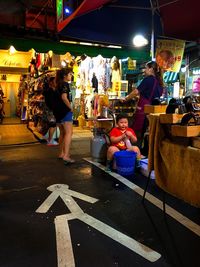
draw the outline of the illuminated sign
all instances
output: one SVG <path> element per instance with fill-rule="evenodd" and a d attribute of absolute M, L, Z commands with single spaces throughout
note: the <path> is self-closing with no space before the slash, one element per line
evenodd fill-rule
<path fill-rule="evenodd" d="M 0 67 L 7 67 L 24 68 L 28 68 L 28 66 L 30 62 L 32 54 L 32 52 L 21 52 L 17 51 L 17 52 L 11 55 L 10 56 L 9 50 L 0 50 Z"/>
<path fill-rule="evenodd" d="M 163 79 L 165 83 L 175 83 L 179 77 L 178 74 L 178 72 L 168 72 L 170 71 L 166 72 L 163 74 Z"/>
<path fill-rule="evenodd" d="M 194 68 L 192 72 L 193 74 L 194 75 L 200 75 L 200 68 L 196 68 L 195 69 Z"/>
<path fill-rule="evenodd" d="M 57 23 L 59 23 L 63 21 L 63 0 L 56 0 L 56 4 L 57 18 Z"/>
<path fill-rule="evenodd" d="M 185 41 L 179 40 L 157 40 L 156 55 L 156 61 L 160 68 L 165 71 L 175 72 L 179 72 L 181 67 L 181 62 L 182 62 L 185 45 Z"/>

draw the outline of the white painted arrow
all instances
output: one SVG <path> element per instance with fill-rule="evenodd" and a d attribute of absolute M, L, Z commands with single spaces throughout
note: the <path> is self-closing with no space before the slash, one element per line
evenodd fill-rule
<path fill-rule="evenodd" d="M 61 216 L 57 216 L 55 219 L 56 238 L 57 248 L 57 258 L 58 266 L 61 267 L 73 267 L 75 266 L 75 262 L 74 257 L 72 245 L 70 232 L 68 222 L 64 217 L 64 221 Z"/>
<path fill-rule="evenodd" d="M 72 202 L 74 203 L 75 201 L 71 198 L 67 200 L 68 195 L 69 196 L 72 196 L 93 204 L 94 203 L 98 201 L 98 199 L 85 195 L 75 191 L 70 190 L 68 185 L 64 184 L 55 184 L 48 187 L 47 190 L 52 192 L 49 196 L 41 205 L 36 211 L 38 213 L 46 213 L 54 203 L 58 197 L 61 197 L 65 203 L 67 207 L 70 205 L 70 201 L 73 200 Z M 79 207 L 80 206 L 76 205 L 76 208 L 82 211 Z"/>
<path fill-rule="evenodd" d="M 104 234 L 128 248 L 146 259 L 151 262 L 157 261 L 161 256 L 160 254 L 146 246 L 135 240 L 118 231 L 84 212 L 72 197 L 72 196 L 83 200 L 92 203 L 98 202 L 98 199 L 70 190 L 68 185 L 60 184 L 56 184 L 46 188 L 53 193 L 46 199 L 36 211 L 36 212 L 40 213 L 44 213 L 48 211 L 58 197 L 61 197 L 71 213 L 63 215 L 58 216 L 55 218 L 56 236 L 57 244 L 58 266 L 61 267 L 74 267 L 75 263 L 73 253 L 69 228 L 68 221 L 74 219 L 78 219 L 89 225 Z"/>

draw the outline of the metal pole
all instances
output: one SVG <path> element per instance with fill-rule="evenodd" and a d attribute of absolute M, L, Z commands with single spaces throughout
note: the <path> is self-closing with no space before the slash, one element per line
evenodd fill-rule
<path fill-rule="evenodd" d="M 155 38 L 154 33 L 154 7 L 152 1 L 153 0 L 150 0 L 152 15 L 152 19 L 151 24 L 152 28 L 151 35 L 151 58 L 153 61 L 155 57 L 154 54 L 154 38 L 155 40 L 154 36 Z"/>
<path fill-rule="evenodd" d="M 185 61 L 185 95 L 186 95 L 189 89 L 188 86 L 189 71 L 189 57 L 187 54 Z"/>

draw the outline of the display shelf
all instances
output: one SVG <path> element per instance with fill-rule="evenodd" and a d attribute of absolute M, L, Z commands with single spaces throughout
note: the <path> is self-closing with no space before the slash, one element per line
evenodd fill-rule
<path fill-rule="evenodd" d="M 191 137 L 195 137 L 200 136 L 200 125 L 192 125 L 188 126 L 176 125 L 172 125 L 171 130 L 171 134 L 174 136 Z"/>
<path fill-rule="evenodd" d="M 113 121 L 113 118 L 97 118 L 96 121 Z"/>
<path fill-rule="evenodd" d="M 148 114 L 153 113 L 165 113 L 166 111 L 167 105 L 144 105 L 144 113 Z"/>
<path fill-rule="evenodd" d="M 107 133 L 114 127 L 115 123 L 115 119 L 113 118 L 99 118 L 95 117 L 91 118 L 91 117 L 84 120 L 87 122 L 91 122 L 91 120 L 93 124 L 92 127 L 97 128 L 101 128 L 105 130 L 105 134 L 107 131 Z"/>
<path fill-rule="evenodd" d="M 109 99 L 109 100 L 112 104 L 111 103 L 110 108 L 116 116 L 117 114 L 121 113 L 125 113 L 127 114 L 129 118 L 131 118 L 135 112 L 136 108 L 136 102 L 132 100 L 130 100 L 130 101 L 126 103 L 127 102 L 122 102 L 121 103 L 120 98 L 115 98 L 117 99 Z"/>
<path fill-rule="evenodd" d="M 111 121 L 114 119 L 112 118 L 100 118 L 94 117 L 90 117 L 84 120 L 87 121 Z"/>
<path fill-rule="evenodd" d="M 160 123 L 163 124 L 175 124 L 180 122 L 184 114 L 160 114 Z"/>

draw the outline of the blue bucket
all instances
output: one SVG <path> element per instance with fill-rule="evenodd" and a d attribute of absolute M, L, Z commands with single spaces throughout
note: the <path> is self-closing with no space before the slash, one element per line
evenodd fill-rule
<path fill-rule="evenodd" d="M 134 174 L 136 158 L 137 153 L 136 152 L 123 150 L 124 151 L 119 151 L 114 153 L 114 158 L 116 162 L 116 165 L 117 173 L 121 175 L 130 175 Z"/>

